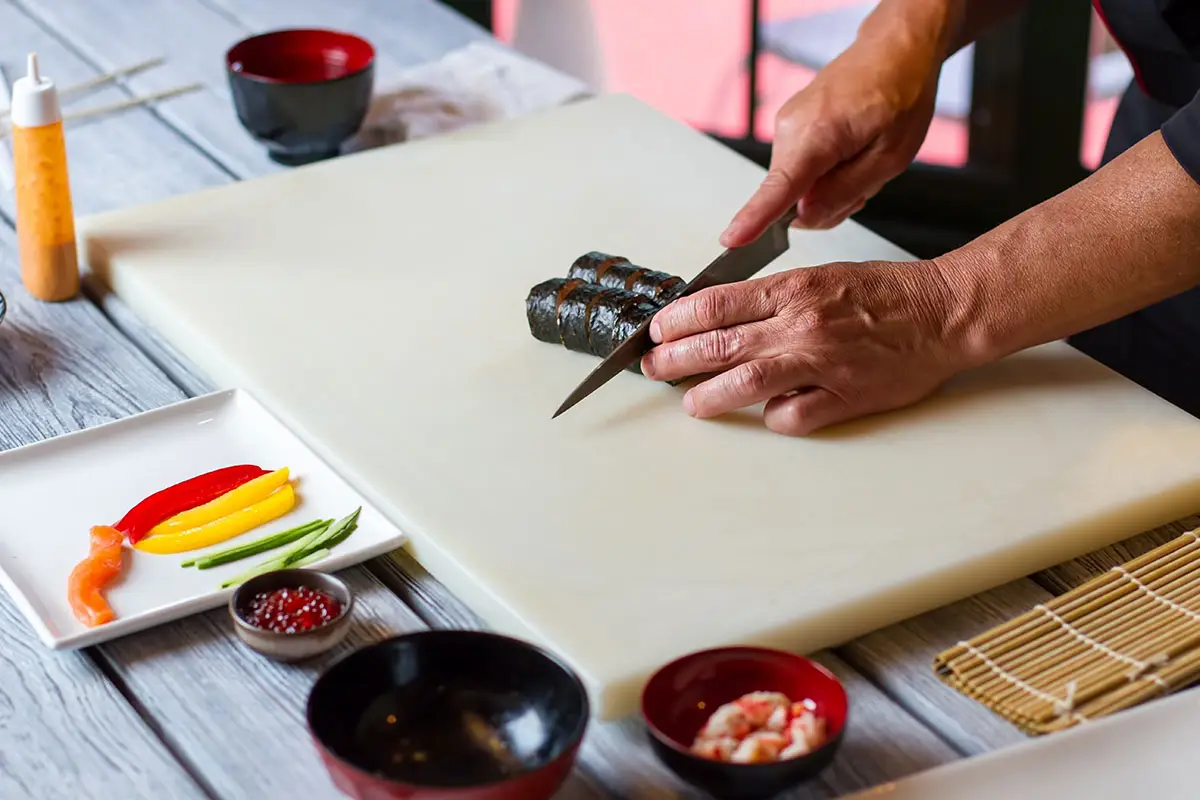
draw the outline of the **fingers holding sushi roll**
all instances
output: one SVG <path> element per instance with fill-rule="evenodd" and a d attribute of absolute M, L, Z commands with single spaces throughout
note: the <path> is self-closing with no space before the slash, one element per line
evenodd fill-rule
<path fill-rule="evenodd" d="M 775 432 L 801 436 L 845 420 L 909 405 L 928 395 L 953 374 L 971 366 L 970 355 L 954 327 L 959 319 L 945 275 L 931 262 L 872 262 L 863 264 L 839 263 L 791 270 L 748 281 L 708 288 L 669 304 L 655 315 L 649 329 L 655 345 L 642 359 L 643 373 L 652 379 L 668 381 L 695 375 L 714 375 L 686 392 L 682 405 L 688 414 L 706 419 L 766 401 L 764 423 Z"/>

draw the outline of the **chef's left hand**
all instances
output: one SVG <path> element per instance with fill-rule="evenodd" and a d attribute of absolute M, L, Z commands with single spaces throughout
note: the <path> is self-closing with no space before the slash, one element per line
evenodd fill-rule
<path fill-rule="evenodd" d="M 964 337 L 959 333 L 965 317 L 953 286 L 933 261 L 901 262 L 837 263 L 788 271 L 748 281 L 709 288 L 669 304 L 656 315 L 649 329 L 656 346 L 643 357 L 642 368 L 648 378 L 665 381 L 710 374 L 710 378 L 687 391 L 683 401 L 685 411 L 694 417 L 709 418 L 766 401 L 763 420 L 769 429 L 785 435 L 803 435 L 842 421 L 911 404 L 925 397 L 952 375 L 971 365 Z"/>

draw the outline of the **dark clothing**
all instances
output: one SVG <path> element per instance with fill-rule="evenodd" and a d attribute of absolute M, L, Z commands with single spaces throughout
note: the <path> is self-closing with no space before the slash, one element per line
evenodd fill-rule
<path fill-rule="evenodd" d="M 1094 0 L 1095 6 L 1134 67 L 1136 79 L 1123 96 L 1114 119 L 1103 158 L 1105 164 L 1156 130 L 1161 130 L 1166 145 L 1192 177 L 1200 183 L 1200 0 Z M 1193 415 L 1200 417 L 1200 289 L 1192 289 L 1135 313 L 1069 338 L 1073 346 Z"/>
<path fill-rule="evenodd" d="M 1200 41 L 1200 0 L 1093 0 L 1093 4 L 1114 38 L 1126 53 L 1134 70 L 1137 84 L 1144 94 L 1161 104 L 1174 108 L 1175 112 L 1161 123 L 1162 134 L 1166 143 L 1192 177 L 1200 183 Z"/>

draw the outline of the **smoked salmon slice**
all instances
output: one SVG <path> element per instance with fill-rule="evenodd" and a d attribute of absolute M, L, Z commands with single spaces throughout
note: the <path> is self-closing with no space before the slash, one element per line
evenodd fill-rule
<path fill-rule="evenodd" d="M 121 573 L 123 562 L 122 544 L 123 534 L 115 528 L 108 526 L 93 526 L 90 531 L 90 544 L 89 555 L 72 570 L 68 580 L 68 599 L 75 617 L 89 627 L 95 627 L 112 621 L 116 616 L 102 594 L 102 590 Z"/>

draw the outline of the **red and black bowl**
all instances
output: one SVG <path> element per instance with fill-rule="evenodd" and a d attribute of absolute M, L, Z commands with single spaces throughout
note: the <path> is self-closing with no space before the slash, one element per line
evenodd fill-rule
<path fill-rule="evenodd" d="M 289 167 L 338 156 L 342 145 L 358 131 L 368 112 L 374 84 L 375 50 L 367 40 L 348 33 L 321 29 L 287 29 L 260 34 L 238 42 L 226 52 L 226 70 L 238 119 L 254 138 L 265 145 L 272 159 Z"/>
<path fill-rule="evenodd" d="M 482 631 L 440 630 L 397 636 L 356 651 L 330 667 L 315 683 L 307 702 L 307 723 L 318 750 L 336 787 L 356 800 L 545 800 L 558 790 L 573 768 L 591 713 L 585 687 L 575 672 L 553 654 L 522 640 Z"/>
<path fill-rule="evenodd" d="M 765 800 L 795 787 L 829 767 L 841 743 L 847 722 L 848 700 L 841 682 L 823 666 L 802 656 L 783 651 L 754 647 L 727 647 L 697 652 L 681 657 L 658 670 L 644 686 L 641 709 L 653 749 L 659 759 L 681 779 L 723 800 Z M 815 703 L 814 714 L 826 718 L 826 742 L 808 754 L 775 762 L 751 764 L 731 763 L 706 758 L 691 752 L 691 745 L 710 715 L 722 705 L 753 691 L 783 692 L 794 701 L 809 699 Z"/>

